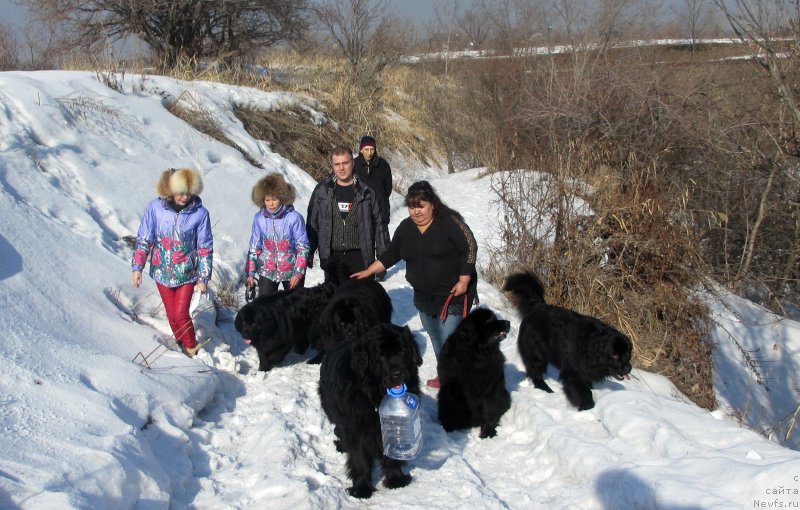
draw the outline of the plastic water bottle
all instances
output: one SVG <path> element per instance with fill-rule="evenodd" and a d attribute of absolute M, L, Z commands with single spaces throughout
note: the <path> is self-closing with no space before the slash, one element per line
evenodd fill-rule
<path fill-rule="evenodd" d="M 379 407 L 379 411 L 384 451 L 384 455 L 391 458 L 401 460 L 409 460 L 417 457 L 422 445 L 422 435 L 419 411 L 419 400 L 417 396 L 407 391 L 407 385 L 403 384 L 399 386 L 387 389 L 387 394 L 383 399 Z"/>

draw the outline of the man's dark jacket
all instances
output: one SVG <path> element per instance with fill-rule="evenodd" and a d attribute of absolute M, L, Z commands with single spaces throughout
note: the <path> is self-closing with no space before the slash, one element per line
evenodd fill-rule
<path fill-rule="evenodd" d="M 373 189 L 365 185 L 356 177 L 354 186 L 355 204 L 350 214 L 356 214 L 359 243 L 365 267 L 372 263 L 376 257 L 384 252 L 389 242 L 388 228 L 382 221 L 381 207 Z M 313 260 L 314 252 L 318 249 L 322 268 L 325 269 L 327 261 L 330 257 L 333 231 L 334 195 L 334 177 L 329 177 L 318 184 L 312 193 L 307 212 L 306 225 L 310 246 L 308 261 Z"/>
<path fill-rule="evenodd" d="M 389 221 L 390 211 L 389 198 L 392 191 L 392 179 L 391 168 L 388 162 L 376 153 L 368 163 L 361 153 L 354 160 L 354 166 L 355 172 L 359 179 L 375 190 L 379 197 L 382 215 L 384 224 L 388 225 Z"/>

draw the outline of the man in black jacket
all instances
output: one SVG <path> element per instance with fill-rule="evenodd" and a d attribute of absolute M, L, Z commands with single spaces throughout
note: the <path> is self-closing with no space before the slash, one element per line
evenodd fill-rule
<path fill-rule="evenodd" d="M 359 145 L 359 154 L 354 161 L 355 172 L 359 179 L 373 189 L 379 197 L 379 203 L 381 210 L 382 221 L 388 232 L 388 226 L 390 218 L 390 203 L 389 199 L 392 191 L 392 179 L 391 168 L 388 162 L 377 154 L 376 140 L 372 136 L 366 135 L 361 138 Z M 383 281 L 386 275 L 385 271 L 376 275 L 377 281 Z"/>
<path fill-rule="evenodd" d="M 361 138 L 359 146 L 359 154 L 354 161 L 355 173 L 361 181 L 372 187 L 379 197 L 383 218 L 383 223 L 388 226 L 390 214 L 389 200 L 392 190 L 392 179 L 391 168 L 388 162 L 377 154 L 377 148 L 375 139 L 370 136 L 366 135 Z"/>
<path fill-rule="evenodd" d="M 344 262 L 349 274 L 361 271 L 374 261 L 376 256 L 384 252 L 389 242 L 388 227 L 382 220 L 381 207 L 375 191 L 370 187 L 362 183 L 354 173 L 353 157 L 349 147 L 338 146 L 333 149 L 330 158 L 333 174 L 318 184 L 313 192 L 308 206 L 306 226 L 310 244 L 309 261 L 313 261 L 314 251 L 319 250 L 320 265 L 326 272 L 326 281 L 330 276 L 327 271 L 328 262 L 332 257 Z"/>

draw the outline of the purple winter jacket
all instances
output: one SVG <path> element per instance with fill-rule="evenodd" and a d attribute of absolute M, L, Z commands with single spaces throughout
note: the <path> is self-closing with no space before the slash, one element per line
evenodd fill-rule
<path fill-rule="evenodd" d="M 264 206 L 254 215 L 247 257 L 246 269 L 247 275 L 251 277 L 258 273 L 260 277 L 265 277 L 274 282 L 289 281 L 293 275 L 303 277 L 306 271 L 309 248 L 309 243 L 303 218 L 291 205 L 284 205 L 277 211 L 271 214 Z"/>
<path fill-rule="evenodd" d="M 189 283 L 200 281 L 207 284 L 212 275 L 213 241 L 209 212 L 202 204 L 200 197 L 194 197 L 190 203 L 178 213 L 173 210 L 166 199 L 158 198 L 150 202 L 142 218 L 138 232 L 131 266 L 133 271 L 142 271 L 150 256 L 150 275 L 157 283 L 173 288 Z"/>

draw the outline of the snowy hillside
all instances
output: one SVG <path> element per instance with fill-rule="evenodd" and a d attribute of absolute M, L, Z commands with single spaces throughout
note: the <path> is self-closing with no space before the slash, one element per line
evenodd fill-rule
<path fill-rule="evenodd" d="M 296 354 L 267 374 L 257 372 L 257 356 L 232 329 L 235 310 L 214 310 L 201 301 L 197 320 L 201 339 L 211 338 L 205 353 L 192 360 L 170 351 L 145 368 L 131 360 L 156 348 L 155 336 L 169 331 L 150 278 L 137 290 L 130 287 L 130 249 L 120 238 L 135 232 L 146 203 L 155 196 L 155 180 L 167 167 L 196 166 L 205 176 L 203 200 L 211 215 L 215 244 L 213 288 L 240 277 L 254 211 L 249 190 L 265 170 L 251 167 L 238 151 L 201 135 L 166 110 L 167 101 L 202 104 L 226 130 L 226 135 L 261 161 L 266 170 L 282 172 L 298 189 L 297 210 L 304 212 L 315 182 L 298 167 L 270 150 L 267 143 L 251 139 L 231 113 L 235 104 L 274 109 L 293 104 L 307 110 L 310 123 L 324 116 L 312 99 L 216 84 L 127 75 L 119 92 L 104 86 L 93 72 L 0 73 L 0 438 L 0 509 L 136 509 L 459 508 L 704 509 L 800 506 L 800 454 L 739 426 L 721 409 L 712 413 L 694 406 L 663 377 L 634 369 L 632 381 L 603 383 L 594 390 L 596 408 L 579 413 L 567 404 L 553 370 L 548 377 L 556 392 L 546 395 L 526 381 L 515 346 L 518 318 L 503 296 L 483 280 L 479 285 L 480 302 L 512 321 L 512 332 L 502 346 L 512 404 L 493 439 L 479 440 L 477 430 L 446 435 L 436 420 L 435 390 L 426 389 L 422 397 L 424 444 L 421 456 L 410 464 L 413 483 L 393 492 L 382 487 L 365 503 L 348 497 L 344 456 L 334 450 L 332 428 L 321 411 L 317 391 L 318 369 Z M 800 336 L 796 322 L 777 320 L 748 303 L 731 299 L 731 306 L 718 308 L 717 382 L 722 402 L 768 410 L 770 419 L 781 419 L 795 408 Z M 446 203 L 462 212 L 483 246 L 492 241 L 491 179 L 474 170 L 433 180 Z M 413 307 L 402 264 L 391 269 L 384 285 L 393 301 L 395 324 L 408 324 L 423 345 L 428 345 Z M 765 386 L 751 383 L 740 351 L 722 332 L 732 332 L 746 349 L 759 348 L 773 363 Z M 434 355 L 426 348 L 420 379 L 435 375 Z M 390 231 L 407 214 L 397 196 Z M 309 273 L 307 285 L 319 283 L 323 277 L 317 266 Z"/>

